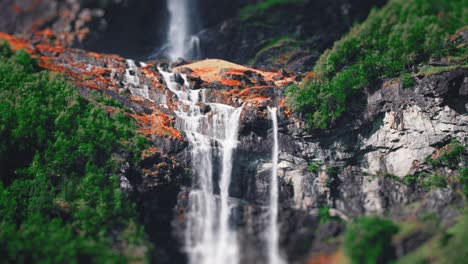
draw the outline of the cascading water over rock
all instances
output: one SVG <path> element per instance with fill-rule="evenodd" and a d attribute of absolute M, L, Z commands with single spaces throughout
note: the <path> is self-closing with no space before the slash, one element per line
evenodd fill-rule
<path fill-rule="evenodd" d="M 139 77 L 138 76 L 138 67 L 134 61 L 129 59 L 126 62 L 128 67 L 125 71 L 125 81 L 132 95 L 141 97 L 151 101 L 153 101 L 154 100 L 150 99 L 149 92 L 149 87 L 146 85 L 141 86 Z M 140 61 L 141 66 L 145 66 L 147 65 L 141 62 Z"/>
<path fill-rule="evenodd" d="M 266 235 L 268 255 L 268 264 L 281 264 L 285 263 L 281 256 L 279 252 L 279 238 L 278 215 L 278 197 L 279 199 L 278 191 L 278 157 L 279 153 L 278 136 L 277 108 L 272 108 L 268 107 L 269 112 L 272 120 L 273 126 L 273 135 L 274 141 L 272 155 L 272 168 L 270 186 L 270 204 L 268 214 L 269 218 L 268 221 L 268 225 Z"/>
<path fill-rule="evenodd" d="M 159 68 L 168 87 L 177 97 L 180 102 L 176 113 L 180 120 L 177 127 L 185 132 L 191 147 L 192 167 L 194 175 L 193 185 L 189 195 L 188 208 L 185 237 L 185 245 L 190 263 L 215 264 L 221 263 L 234 264 L 239 262 L 239 253 L 236 233 L 229 224 L 232 208 L 229 195 L 229 187 L 231 180 L 233 157 L 237 144 L 240 116 L 243 107 L 237 108 L 222 104 L 206 102 L 205 90 L 190 90 L 187 82 L 182 86 L 175 82 L 175 74 Z M 220 175 L 218 181 L 215 181 L 216 163 L 220 159 Z M 206 105 L 211 109 L 207 114 L 200 110 L 200 105 Z"/>

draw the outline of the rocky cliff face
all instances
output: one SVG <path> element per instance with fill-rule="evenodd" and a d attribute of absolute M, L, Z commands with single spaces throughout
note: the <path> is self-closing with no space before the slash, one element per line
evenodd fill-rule
<path fill-rule="evenodd" d="M 301 263 L 319 256 L 331 261 L 340 244 L 338 237 L 343 233 L 345 223 L 353 217 L 369 214 L 378 214 L 403 222 L 433 213 L 440 217 L 443 226 L 449 227 L 465 203 L 451 180 L 458 167 L 467 166 L 467 152 L 463 152 L 460 164 L 450 167 L 438 167 L 428 162 L 428 157 L 436 158 L 455 141 L 468 145 L 468 70 L 464 67 L 427 76 L 416 76 L 416 85 L 405 89 L 398 80 L 390 80 L 375 87 L 370 87 L 355 98 L 353 110 L 328 130 L 310 130 L 301 117 L 291 113 L 284 103 L 284 91 L 286 86 L 302 79 L 296 73 L 303 70 L 277 71 L 264 71 L 218 60 L 208 60 L 195 63 L 183 62 L 171 66 L 165 61 L 136 62 L 127 60 L 119 56 L 100 54 L 72 48 L 80 31 L 83 19 L 89 14 L 100 16 L 98 9 L 71 8 L 74 27 L 74 34 L 61 34 L 61 23 L 71 23 L 66 16 L 51 20 L 48 27 L 29 31 L 32 21 L 23 20 L 24 24 L 3 24 L 1 29 L 11 32 L 22 32 L 25 38 L 17 38 L 1 33 L 0 38 L 8 40 L 14 49 L 24 48 L 38 58 L 41 66 L 66 75 L 74 82 L 83 96 L 91 99 L 94 92 L 98 92 L 123 104 L 139 125 L 139 132 L 151 139 L 153 147 L 147 150 L 139 167 L 122 167 L 121 188 L 131 193 L 137 202 L 148 234 L 157 247 L 155 254 L 161 263 L 184 262 L 183 241 L 184 219 L 192 176 L 188 142 L 178 128 L 181 122 L 174 113 L 179 102 L 163 80 L 157 66 L 173 67 L 178 83 L 184 83 L 181 73 L 185 75 L 192 89 L 205 89 L 205 95 L 212 101 L 236 106 L 245 105 L 241 115 L 240 142 L 235 154 L 234 171 L 230 192 L 237 204 L 234 224 L 238 227 L 245 263 L 257 263 L 265 257 L 263 236 L 271 167 L 272 133 L 267 106 L 278 106 L 280 110 L 280 154 L 279 161 L 281 246 L 292 263 Z M 244 63 L 258 51 L 255 42 L 274 33 L 253 30 L 239 32 L 239 23 L 228 21 L 221 26 L 216 26 L 200 35 L 207 44 L 220 42 L 219 49 L 205 50 L 206 54 L 218 55 L 221 50 L 232 50 L 227 56 Z M 431 234 L 423 232 L 414 232 L 396 242 L 397 254 L 403 255 L 430 238 Z M 309 53 L 301 53 L 288 61 L 305 69 L 312 66 L 316 56 Z M 316 33 L 320 50 L 328 46 L 347 26 L 339 26 L 340 30 L 324 39 L 328 30 Z M 435 174 L 446 179 L 446 186 L 426 186 L 412 178 L 428 178 Z M 40 9 L 57 10 L 65 7 L 65 3 L 48 1 L 39 3 Z M 336 1 L 326 13 L 332 13 L 346 6 L 347 1 Z M 327 214 L 333 220 L 321 222 L 323 208 L 329 208 Z M 353 13 L 354 1 L 348 18 L 360 18 L 362 14 Z M 287 19 L 284 23 L 284 32 L 291 31 Z M 330 25 L 349 25 L 334 19 Z M 244 47 L 247 54 L 238 54 L 238 47 Z M 260 66 L 266 61 L 260 58 L 255 63 Z M 111 114 L 114 109 L 110 106 L 105 109 Z M 263 32 L 261 36 L 253 36 L 254 32 Z M 309 8 L 324 4 L 320 1 Z M 370 6 L 371 0 L 362 5 Z"/>

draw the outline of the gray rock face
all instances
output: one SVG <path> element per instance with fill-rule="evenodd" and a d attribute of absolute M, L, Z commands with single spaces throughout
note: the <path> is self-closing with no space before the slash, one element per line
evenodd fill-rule
<path fill-rule="evenodd" d="M 297 252 L 292 241 L 311 244 L 316 243 L 312 250 L 322 251 L 325 246 L 314 238 L 318 208 L 331 207 L 330 213 L 346 221 L 352 217 L 370 214 L 384 215 L 397 220 L 405 219 L 412 215 L 435 213 L 439 215 L 445 225 L 449 225 L 458 213 L 456 208 L 462 206 L 461 197 L 451 187 L 440 189 L 427 190 L 417 186 L 404 184 L 396 179 L 412 174 L 431 171 L 424 159 L 454 138 L 466 145 L 468 132 L 467 97 L 467 70 L 461 69 L 418 79 L 415 87 L 404 89 L 399 83 L 386 83 L 377 91 L 363 93 L 362 98 L 366 103 L 365 107 L 347 117 L 347 121 L 342 121 L 329 131 L 316 131 L 309 134 L 304 133 L 304 122 L 296 117 L 289 119 L 285 116 L 281 116 L 280 140 L 279 175 L 281 179 L 280 198 L 281 204 L 280 219 L 283 245 L 292 261 L 301 261 L 310 251 Z M 238 198 L 246 202 L 246 208 L 268 205 L 269 176 L 271 165 L 271 147 L 272 141 L 269 121 L 263 117 L 247 116 L 244 121 L 261 125 L 256 126 L 244 125 L 241 132 L 240 145 L 237 156 L 237 169 L 231 191 Z M 245 209 L 237 225 L 251 235 L 257 235 L 259 222 L 245 222 L 241 219 L 258 219 L 258 211 Z M 405 210 L 405 206 L 416 202 L 420 203 L 417 211 Z M 318 171 L 309 172 L 306 167 L 313 163 L 317 165 Z M 312 232 L 304 242 L 303 232 Z"/>

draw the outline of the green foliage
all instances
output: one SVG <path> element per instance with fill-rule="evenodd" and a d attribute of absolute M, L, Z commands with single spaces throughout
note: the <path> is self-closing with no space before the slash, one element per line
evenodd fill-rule
<path fill-rule="evenodd" d="M 426 162 L 431 164 L 435 167 L 447 167 L 456 168 L 461 160 L 462 155 L 465 151 L 465 147 L 461 143 L 454 138 L 449 144 L 442 148 L 435 158 L 431 156 L 426 158 Z"/>
<path fill-rule="evenodd" d="M 465 263 L 468 258 L 468 247 L 466 246 L 468 239 L 468 214 L 466 211 L 459 220 L 457 224 L 449 230 L 444 237 L 444 240 L 442 250 L 442 255 L 436 263 L 450 264 L 453 263 Z"/>
<path fill-rule="evenodd" d="M 425 67 L 419 70 L 418 75 L 421 75 L 428 76 L 444 72 L 459 69 L 468 69 L 468 65 L 454 65 L 452 66 L 437 66 Z"/>
<path fill-rule="evenodd" d="M 402 181 L 405 185 L 411 185 L 415 183 L 416 183 L 417 177 L 414 175 L 408 175 L 404 176 L 404 177 Z"/>
<path fill-rule="evenodd" d="M 10 57 L 12 54 L 12 52 L 9 46 L 8 42 L 2 39 L 0 41 L 0 57 Z"/>
<path fill-rule="evenodd" d="M 434 0 L 392 0 L 380 10 L 373 10 L 366 21 L 356 26 L 344 37 L 335 43 L 333 48 L 323 54 L 314 69 L 314 75 L 309 77 L 299 85 L 292 86 L 287 89 L 288 103 L 293 110 L 303 112 L 309 123 L 315 127 L 324 128 L 344 113 L 351 97 L 364 87 L 377 83 L 381 78 L 395 78 L 400 77 L 406 87 L 413 85 L 409 74 L 415 65 L 428 61 L 431 56 L 449 56 L 457 53 L 459 48 L 442 48 L 445 41 L 450 34 L 454 34 L 456 30 L 466 25 L 468 20 L 465 0 L 442 1 Z"/>
<path fill-rule="evenodd" d="M 307 172 L 308 171 L 312 173 L 317 173 L 319 170 L 319 166 L 314 162 L 313 162 L 309 164 L 307 168 Z"/>
<path fill-rule="evenodd" d="M 404 88 L 408 88 L 414 86 L 415 82 L 414 79 L 410 73 L 403 73 L 400 78 L 403 86 Z"/>
<path fill-rule="evenodd" d="M 136 217 L 135 208 L 126 195 L 120 191 L 117 175 L 119 166 L 115 154 L 125 152 L 134 154 L 130 162 L 136 162 L 145 141 L 135 133 L 136 123 L 121 113 L 111 117 L 105 111 L 83 100 L 74 88 L 62 77 L 38 70 L 34 60 L 24 51 L 6 53 L 2 45 L 0 63 L 0 147 L 0 254 L 5 262 L 31 263 L 126 262 L 124 256 L 114 248 L 117 242 L 126 245 L 133 243 L 141 245 L 145 244 L 141 227 L 134 228 L 132 233 L 124 238 L 119 236 Z"/>
<path fill-rule="evenodd" d="M 468 168 L 466 167 L 460 169 L 460 177 L 459 179 L 462 190 L 464 195 L 468 198 Z"/>
<path fill-rule="evenodd" d="M 428 188 L 434 187 L 439 188 L 443 188 L 447 187 L 447 183 L 446 178 L 437 174 L 433 174 L 425 178 L 422 183 L 423 187 Z"/>
<path fill-rule="evenodd" d="M 329 221 L 332 220 L 339 220 L 341 219 L 335 216 L 331 216 L 330 213 L 330 207 L 326 206 L 327 207 L 323 207 L 319 208 L 319 213 L 318 211 L 320 222 L 320 223 L 324 223 Z"/>
<path fill-rule="evenodd" d="M 306 1 L 304 0 L 264 0 L 254 4 L 243 7 L 240 11 L 240 17 L 242 20 L 246 20 L 250 18 L 254 12 L 263 12 L 268 9 L 275 6 L 284 5 L 295 3 L 302 3 Z"/>
<path fill-rule="evenodd" d="M 364 217 L 354 221 L 348 228 L 345 235 L 345 252 L 350 258 L 353 264 L 364 264 L 387 263 L 393 259 L 393 248 L 391 242 L 394 235 L 398 233 L 399 227 L 389 220 L 382 219 L 375 217 Z"/>

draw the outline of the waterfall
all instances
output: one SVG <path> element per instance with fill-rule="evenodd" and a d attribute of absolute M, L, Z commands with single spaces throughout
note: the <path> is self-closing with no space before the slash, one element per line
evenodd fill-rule
<path fill-rule="evenodd" d="M 279 238 L 278 215 L 278 202 L 279 194 L 278 177 L 277 173 L 278 169 L 278 157 L 279 153 L 278 138 L 278 129 L 277 112 L 277 108 L 272 108 L 268 107 L 269 112 L 272 120 L 273 126 L 273 134 L 274 142 L 272 154 L 272 167 L 270 187 L 270 203 L 268 215 L 269 215 L 269 219 L 268 226 L 266 234 L 268 254 L 268 264 L 280 264 L 285 263 L 281 256 L 279 252 Z"/>
<path fill-rule="evenodd" d="M 189 9 L 189 4 L 190 0 L 167 0 L 167 5 L 169 13 L 169 28 L 167 37 L 168 43 L 168 55 L 170 60 L 174 61 L 181 57 L 182 58 L 192 59 L 194 57 L 199 56 L 200 52 L 199 43 L 200 42 L 198 37 L 194 36 L 190 27 L 192 19 Z"/>
<path fill-rule="evenodd" d="M 150 97 L 149 93 L 149 89 L 148 85 L 145 85 L 141 86 L 140 84 L 140 80 L 138 76 L 138 69 L 139 69 L 134 60 L 127 59 L 126 62 L 128 68 L 125 71 L 125 82 L 132 95 L 144 98 L 148 100 L 153 101 Z M 146 64 L 140 61 L 140 65 L 144 67 Z"/>
<path fill-rule="evenodd" d="M 180 102 L 176 114 L 182 121 L 179 128 L 185 132 L 190 144 L 194 179 L 192 189 L 189 194 L 188 201 L 188 209 L 186 221 L 185 244 L 190 263 L 199 264 L 235 264 L 239 262 L 239 253 L 236 233 L 229 224 L 232 208 L 229 197 L 229 187 L 231 179 L 234 152 L 237 146 L 238 131 L 242 107 L 236 108 L 227 105 L 206 102 L 205 90 L 191 90 L 184 75 L 185 84 L 182 86 L 175 82 L 175 74 L 159 69 L 168 87 L 178 98 Z M 219 181 L 214 181 L 216 162 L 221 159 Z M 201 111 L 200 105 L 209 106 L 210 112 Z"/>

